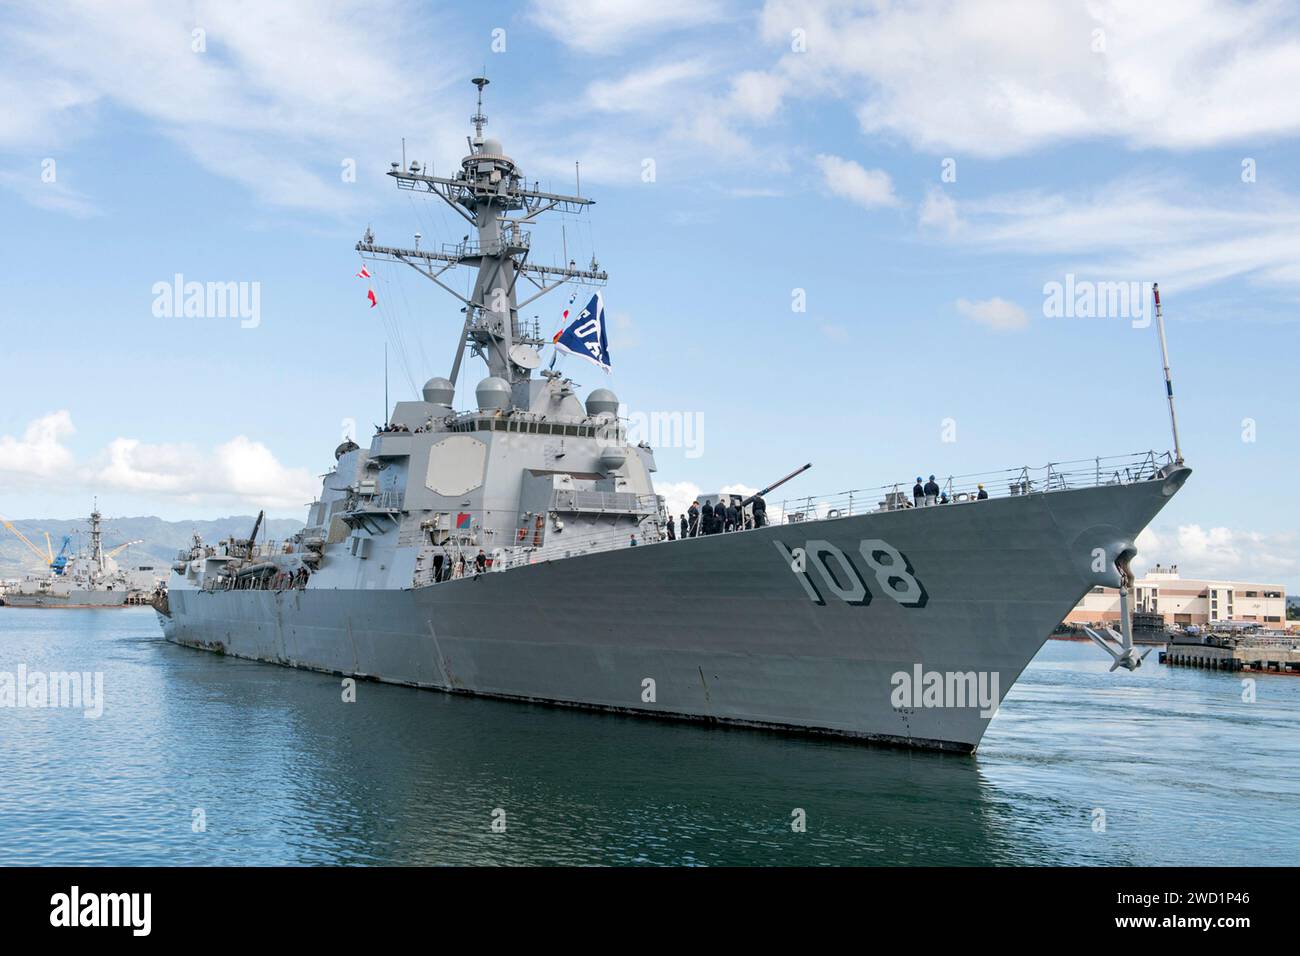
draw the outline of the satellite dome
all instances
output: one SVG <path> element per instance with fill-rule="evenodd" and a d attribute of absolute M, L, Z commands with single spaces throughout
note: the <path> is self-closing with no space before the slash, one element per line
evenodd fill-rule
<path fill-rule="evenodd" d="M 616 446 L 609 446 L 602 450 L 599 460 L 602 466 L 608 470 L 616 469 L 622 465 L 626 459 L 626 452 L 624 448 Z"/>
<path fill-rule="evenodd" d="M 442 406 L 451 406 L 454 399 L 455 390 L 454 386 L 448 379 L 441 377 L 433 377 L 426 382 L 422 390 L 424 400 L 429 403 Z"/>
<path fill-rule="evenodd" d="M 593 417 L 604 413 L 617 414 L 620 399 L 610 390 L 605 388 L 598 388 L 591 392 L 586 401 L 586 409 L 588 414 Z"/>
<path fill-rule="evenodd" d="M 498 139 L 488 138 L 483 141 L 481 149 L 483 153 L 495 155 L 504 155 L 502 143 Z"/>
<path fill-rule="evenodd" d="M 511 399 L 511 387 L 505 380 L 498 377 L 489 377 L 482 380 L 475 389 L 480 411 L 492 411 L 503 410 L 509 407 Z"/>

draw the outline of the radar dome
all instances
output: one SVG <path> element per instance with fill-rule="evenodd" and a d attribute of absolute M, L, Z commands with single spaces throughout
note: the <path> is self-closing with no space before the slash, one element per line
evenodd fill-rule
<path fill-rule="evenodd" d="M 486 138 L 482 144 L 482 152 L 494 155 L 504 155 L 502 143 L 498 140 L 490 138 Z"/>
<path fill-rule="evenodd" d="M 608 470 L 612 470 L 616 469 L 622 465 L 626 459 L 626 452 L 622 447 L 614 446 L 609 446 L 602 450 L 599 460 L 602 466 Z"/>
<path fill-rule="evenodd" d="M 503 410 L 509 407 L 511 398 L 511 389 L 509 383 L 498 377 L 489 377 L 482 380 L 475 389 L 479 408 L 482 411 L 492 411 Z"/>
<path fill-rule="evenodd" d="M 455 390 L 454 386 L 447 378 L 435 377 L 428 380 L 423 387 L 422 392 L 425 401 L 432 404 L 451 407 L 454 398 Z"/>
<path fill-rule="evenodd" d="M 591 392 L 586 401 L 586 409 L 588 414 L 593 417 L 604 413 L 617 414 L 619 403 L 617 396 L 611 390 L 604 388 L 598 388 Z"/>

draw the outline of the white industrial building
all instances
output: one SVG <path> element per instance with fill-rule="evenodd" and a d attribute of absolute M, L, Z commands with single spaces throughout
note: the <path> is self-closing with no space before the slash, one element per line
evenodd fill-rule
<path fill-rule="evenodd" d="M 1162 615 L 1167 626 L 1203 625 L 1227 621 L 1257 623 L 1264 627 L 1279 628 L 1286 627 L 1286 596 L 1282 585 L 1180 577 L 1177 566 L 1165 567 L 1157 565 L 1134 584 L 1134 610 Z M 1097 587 L 1092 589 L 1066 618 L 1067 624 L 1113 623 L 1119 620 L 1120 609 L 1118 589 Z"/>

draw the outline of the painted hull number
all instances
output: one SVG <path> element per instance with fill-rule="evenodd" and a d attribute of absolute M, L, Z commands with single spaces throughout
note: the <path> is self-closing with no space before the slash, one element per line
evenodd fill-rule
<path fill-rule="evenodd" d="M 923 608 L 929 597 L 907 557 L 882 539 L 862 539 L 856 554 L 847 553 L 825 539 L 810 539 L 801 547 L 790 547 L 780 541 L 774 541 L 775 546 L 812 602 L 824 607 L 828 595 L 849 605 L 866 606 L 872 602 L 872 589 L 866 581 L 874 578 L 876 590 L 906 608 Z"/>

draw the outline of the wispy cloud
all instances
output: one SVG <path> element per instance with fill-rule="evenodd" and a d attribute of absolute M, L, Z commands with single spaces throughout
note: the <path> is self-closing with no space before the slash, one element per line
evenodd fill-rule
<path fill-rule="evenodd" d="M 714 0 L 556 0 L 533 0 L 528 11 L 529 18 L 565 45 L 588 54 L 614 54 L 639 42 L 644 42 L 674 32 L 694 30 L 723 17 L 723 4 Z"/>
<path fill-rule="evenodd" d="M 828 191 L 867 209 L 899 205 L 899 200 L 895 194 L 891 177 L 885 171 L 878 169 L 867 169 L 856 162 L 832 155 L 822 154 L 815 158 L 822 177 L 822 183 Z"/>
<path fill-rule="evenodd" d="M 1024 329 L 1029 325 L 1028 317 L 1024 309 L 1014 303 L 998 297 L 994 297 L 986 300 L 972 302 L 965 299 L 959 299 L 955 304 L 957 311 L 964 316 L 995 331 L 1010 331 Z"/>
<path fill-rule="evenodd" d="M 1056 260 L 1053 269 L 1118 279 L 1156 281 L 1187 290 L 1238 277 L 1300 291 L 1300 199 L 1251 183 L 1216 192 L 1195 188 L 1180 177 L 1169 175 L 1122 180 L 1089 190 L 1016 192 L 960 201 L 930 197 L 922 207 L 918 218 L 943 240 L 997 253 L 1014 253 Z"/>
<path fill-rule="evenodd" d="M 0 170 L 0 189 L 9 190 L 33 206 L 55 212 L 59 212 L 78 218 L 87 218 L 101 214 L 101 210 L 90 197 L 70 187 L 59 179 L 49 180 L 42 178 L 42 170 L 34 163 L 27 170 L 13 169 Z"/>
<path fill-rule="evenodd" d="M 692 59 L 661 63 L 625 74 L 615 79 L 594 81 L 587 88 L 587 102 L 597 110 L 612 112 L 640 112 L 665 110 L 680 100 L 675 97 L 682 85 L 697 80 L 709 74 L 711 67 L 701 60 Z"/>
<path fill-rule="evenodd" d="M 1063 141 L 1112 137 L 1134 146 L 1191 149 L 1300 133 L 1300 41 L 1295 37 L 1293 12 L 1283 3 L 1243 5 L 1222 0 L 1192 0 L 1174 5 L 1107 2 L 1041 3 L 1034 0 L 937 0 L 930 2 L 843 3 L 838 0 L 768 0 L 760 19 L 765 40 L 788 47 L 796 29 L 806 36 L 806 50 L 786 52 L 766 71 L 786 96 L 835 96 L 851 104 L 865 134 L 893 133 L 920 149 L 991 157 L 1013 155 Z"/>
<path fill-rule="evenodd" d="M 26 155 L 31 149 L 73 151 L 88 137 L 104 131 L 116 112 L 143 117 L 206 169 L 241 183 L 270 204 L 339 213 L 359 207 L 358 186 L 343 179 L 342 163 L 352 158 L 360 169 L 382 168 L 399 136 L 407 135 L 418 156 L 438 156 L 431 133 L 446 128 L 438 144 L 455 143 L 464 121 L 457 111 L 453 136 L 450 117 L 437 106 L 436 90 L 461 74 L 453 57 L 423 58 L 410 25 L 431 16 L 407 0 L 377 0 L 360 17 L 356 10 L 295 0 L 273 4 L 236 0 L 178 5 L 160 0 L 135 0 L 109 5 L 86 0 L 52 0 L 7 14 L 12 19 L 0 42 L 0 90 L 8 105 L 0 122 L 0 150 Z M 23 191 L 25 199 L 50 201 L 50 193 Z M 64 197 L 64 211 L 79 212 L 71 197 Z"/>

